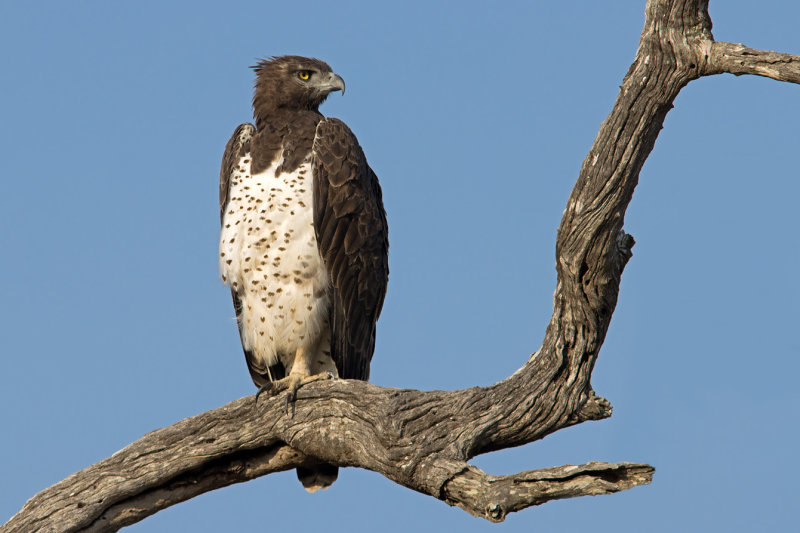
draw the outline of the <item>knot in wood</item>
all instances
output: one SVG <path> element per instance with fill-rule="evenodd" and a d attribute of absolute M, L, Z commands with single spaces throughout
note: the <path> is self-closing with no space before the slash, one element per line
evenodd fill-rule
<path fill-rule="evenodd" d="M 486 517 L 492 521 L 499 522 L 503 520 L 505 516 L 505 511 L 500 504 L 490 502 L 486 507 L 485 513 Z"/>

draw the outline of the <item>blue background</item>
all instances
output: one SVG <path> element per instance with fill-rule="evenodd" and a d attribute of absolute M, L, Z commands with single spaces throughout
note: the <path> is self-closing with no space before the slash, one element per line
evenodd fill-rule
<path fill-rule="evenodd" d="M 539 346 L 553 306 L 555 232 L 579 168 L 633 58 L 643 23 L 644 1 L 366 3 L 338 2 L 3 2 L 0 6 L 0 208 L 4 222 L 0 231 L 0 422 L 0 522 L 11 516 L 35 493 L 122 448 L 145 433 L 254 392 L 239 345 L 230 298 L 217 273 L 218 169 L 224 145 L 237 124 L 250 120 L 252 73 L 247 67 L 261 57 L 291 53 L 321 57 L 347 80 L 347 96 L 333 95 L 321 110 L 350 124 L 381 180 L 391 231 L 391 276 L 371 377 L 380 386 L 450 389 L 490 384 L 511 375 Z M 593 376 L 593 387 L 615 405 L 613 418 L 564 430 L 536 443 L 475 458 L 475 464 L 494 475 L 591 460 L 648 462 L 657 468 L 653 484 L 615 495 L 555 502 L 514 514 L 498 527 L 365 471 L 346 469 L 329 492 L 308 496 L 290 471 L 207 494 L 149 517 L 130 531 L 399 531 L 453 528 L 462 531 L 787 531 L 795 528 L 800 356 L 797 216 L 800 87 L 761 78 L 724 75 L 693 82 L 680 94 L 644 170 L 625 223 L 638 242 L 623 278 L 619 303 Z M 711 3 L 716 39 L 800 54 L 800 4 L 791 0 L 755 4 L 741 0 Z"/>

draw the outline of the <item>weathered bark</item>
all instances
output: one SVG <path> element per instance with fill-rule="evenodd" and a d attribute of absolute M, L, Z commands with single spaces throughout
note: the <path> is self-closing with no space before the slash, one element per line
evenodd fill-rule
<path fill-rule="evenodd" d="M 751 49 L 740 44 L 720 42 L 714 42 L 711 47 L 707 65 L 704 74 L 732 73 L 738 76 L 743 74 L 758 75 L 771 78 L 780 81 L 795 83 L 800 83 L 800 57 L 788 54 Z"/>
<path fill-rule="evenodd" d="M 316 382 L 301 389 L 294 417 L 285 416 L 282 398 L 263 399 L 257 404 L 251 396 L 153 432 L 106 459 L 75 474 L 33 497 L 1 530 L 5 532 L 58 531 L 113 531 L 197 494 L 278 471 L 318 461 L 373 470 L 398 483 L 493 521 L 501 521 L 508 513 L 554 499 L 614 492 L 650 482 L 654 470 L 649 465 L 592 463 L 581 466 L 564 466 L 506 476 L 489 476 L 466 462 L 479 454 L 532 442 L 567 426 L 611 416 L 611 404 L 593 393 L 590 376 L 615 308 L 622 271 L 631 255 L 633 239 L 622 231 L 625 214 L 641 170 L 677 94 L 688 82 L 701 76 L 720 73 L 755 74 L 800 83 L 800 57 L 751 50 L 739 45 L 713 42 L 706 0 L 650 0 L 636 58 L 624 79 L 615 106 L 602 125 L 571 194 L 559 228 L 556 249 L 558 278 L 553 314 L 540 349 L 511 377 L 491 386 L 455 391 L 427 391 L 388 389 L 357 381 Z"/>

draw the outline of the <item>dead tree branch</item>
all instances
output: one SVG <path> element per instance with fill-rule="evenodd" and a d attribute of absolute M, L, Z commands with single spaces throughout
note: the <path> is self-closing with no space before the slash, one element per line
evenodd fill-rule
<path fill-rule="evenodd" d="M 737 75 L 749 74 L 767 77 L 780 81 L 795 83 L 800 83 L 800 56 L 776 52 L 751 49 L 741 44 L 718 42 L 714 42 L 711 47 L 706 74 L 729 73 Z"/>
<path fill-rule="evenodd" d="M 317 382 L 301 389 L 294 418 L 286 416 L 281 398 L 255 402 L 251 396 L 153 432 L 106 459 L 75 474 L 36 495 L 1 530 L 5 532 L 58 531 L 114 531 L 176 503 L 219 487 L 318 461 L 373 470 L 406 487 L 430 495 L 492 521 L 501 521 L 508 513 L 555 499 L 614 492 L 650 482 L 654 469 L 648 465 L 626 463 L 565 466 L 506 476 L 489 476 L 466 462 L 479 454 L 532 442 L 563 428 L 589 420 L 600 420 L 611 415 L 611 404 L 593 393 L 590 377 L 617 302 L 621 274 L 631 254 L 633 239 L 623 232 L 624 217 L 642 167 L 681 88 L 700 76 L 725 72 L 762 75 L 798 84 L 798 57 L 714 42 L 705 0 L 650 0 L 636 57 L 622 83 L 619 96 L 586 158 L 559 227 L 556 252 L 558 277 L 553 314 L 540 349 L 511 377 L 492 386 L 453 391 L 423 391 L 382 388 L 360 381 Z"/>

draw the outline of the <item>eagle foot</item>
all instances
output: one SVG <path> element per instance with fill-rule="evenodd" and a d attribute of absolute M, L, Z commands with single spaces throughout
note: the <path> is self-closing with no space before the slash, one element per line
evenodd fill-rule
<path fill-rule="evenodd" d="M 295 403 L 297 399 L 297 392 L 303 386 L 316 381 L 327 380 L 336 380 L 337 378 L 332 372 L 324 372 L 319 374 L 308 376 L 297 374 L 292 374 L 282 379 L 270 382 L 259 388 L 255 396 L 256 404 L 261 393 L 268 393 L 270 397 L 276 396 L 282 392 L 287 391 L 285 399 L 285 408 L 286 414 L 293 418 L 295 413 Z"/>

